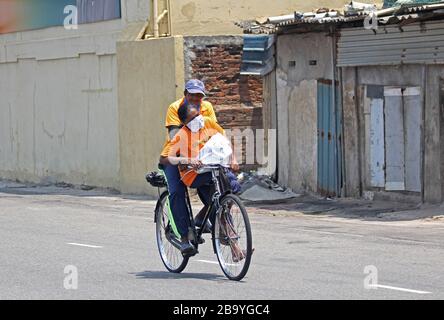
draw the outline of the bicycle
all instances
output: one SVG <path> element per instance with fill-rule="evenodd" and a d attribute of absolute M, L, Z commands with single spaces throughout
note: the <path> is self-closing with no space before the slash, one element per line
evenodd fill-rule
<path fill-rule="evenodd" d="M 159 190 L 159 199 L 156 205 L 154 221 L 156 225 L 156 236 L 158 249 L 163 263 L 167 270 L 172 273 L 181 273 L 186 267 L 190 258 L 198 254 L 199 245 L 205 243 L 203 236 L 204 227 L 210 219 L 212 223 L 212 236 L 213 250 L 217 257 L 220 267 L 227 278 L 234 281 L 241 281 L 247 273 L 249 268 L 253 251 L 251 227 L 246 209 L 239 197 L 233 194 L 226 176 L 224 167 L 220 165 L 206 165 L 200 169 L 199 173 L 212 172 L 213 192 L 211 202 L 205 214 L 201 228 L 196 227 L 188 190 L 186 187 L 186 202 L 191 223 L 189 239 L 196 249 L 193 254 L 183 255 L 180 251 L 180 239 L 174 234 L 171 224 L 171 213 L 168 207 L 168 191 L 160 192 L 161 188 L 167 188 L 166 180 L 156 172 L 146 176 L 148 182 Z"/>

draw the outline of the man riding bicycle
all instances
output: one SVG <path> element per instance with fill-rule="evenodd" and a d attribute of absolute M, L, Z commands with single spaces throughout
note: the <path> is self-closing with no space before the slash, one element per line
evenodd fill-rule
<path fill-rule="evenodd" d="M 179 118 L 178 111 L 181 106 L 194 106 L 198 109 L 200 114 L 211 119 L 215 122 L 217 121 L 213 106 L 210 102 L 202 100 L 205 96 L 205 86 L 202 81 L 194 79 L 187 82 L 186 84 L 183 98 L 173 103 L 169 106 L 166 118 L 165 125 L 168 130 L 168 135 L 163 150 L 169 148 L 171 141 L 183 125 Z M 185 186 L 181 180 L 177 165 L 167 164 L 163 164 L 161 168 L 167 181 L 169 194 L 168 200 L 169 204 L 168 207 L 173 212 L 185 212 L 187 207 L 185 197 Z M 172 226 L 175 231 L 176 235 L 185 233 L 188 229 L 188 217 L 172 215 Z"/>
<path fill-rule="evenodd" d="M 212 119 L 201 115 L 198 108 L 192 105 L 183 105 L 178 110 L 179 119 L 183 126 L 176 134 L 168 145 L 163 149 L 159 163 L 163 166 L 179 166 L 180 177 L 184 185 L 198 190 L 199 196 L 205 207 L 198 216 L 196 220 L 203 219 L 202 213 L 205 213 L 205 208 L 210 204 L 211 196 L 211 190 L 212 177 L 211 173 L 198 174 L 197 170 L 201 167 L 202 163 L 198 160 L 199 152 L 210 139 L 217 134 L 225 134 L 224 130 Z M 178 238 L 180 236 L 182 246 L 181 251 L 186 254 L 194 251 L 194 246 L 190 243 L 188 238 L 189 216 L 187 206 L 181 207 L 176 206 L 175 210 L 170 213 L 174 217 L 174 221 L 180 221 L 180 224 L 171 225 Z M 231 168 L 236 172 L 239 168 L 233 156 L 232 158 Z M 199 222 L 195 223 L 199 226 Z"/>

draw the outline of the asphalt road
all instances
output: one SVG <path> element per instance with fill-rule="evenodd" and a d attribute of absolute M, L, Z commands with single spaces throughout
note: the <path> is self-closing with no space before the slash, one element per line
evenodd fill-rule
<path fill-rule="evenodd" d="M 155 241 L 153 214 L 154 201 L 62 189 L 3 189 L 0 194 L 0 299 L 226 299 L 444 299 L 444 278 L 442 274 L 444 263 L 444 223 L 404 222 L 370 222 L 357 219 L 340 219 L 296 214 L 292 216 L 275 216 L 251 213 L 255 252 L 250 270 L 244 281 L 237 283 L 227 280 L 218 266 L 209 241 L 201 249 L 200 255 L 192 259 L 182 275 L 167 273 L 159 257 Z M 66 266 L 75 266 L 78 273 L 78 289 L 65 290 Z M 366 267 L 378 278 L 365 282 L 367 276 L 364 272 Z M 365 283 L 374 286 L 366 289 Z"/>

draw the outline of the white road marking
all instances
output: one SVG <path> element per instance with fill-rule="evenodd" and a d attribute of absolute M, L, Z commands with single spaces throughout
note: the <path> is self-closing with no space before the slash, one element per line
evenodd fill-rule
<path fill-rule="evenodd" d="M 364 238 L 369 235 L 354 234 L 350 233 L 339 232 L 335 232 L 323 231 L 312 229 L 296 228 L 296 230 L 304 232 L 310 232 L 320 234 L 334 235 L 343 236 L 349 236 L 351 237 Z M 380 236 L 375 236 L 374 239 L 377 239 L 385 241 L 389 241 L 406 243 L 423 244 L 423 245 L 430 244 L 434 245 L 438 243 L 424 241 L 416 240 L 404 239 L 388 237 Z"/>
<path fill-rule="evenodd" d="M 35 211 L 45 211 L 49 209 L 45 208 L 31 207 L 30 207 L 26 207 L 26 210 Z"/>
<path fill-rule="evenodd" d="M 97 246 L 84 244 L 74 243 L 67 243 L 68 245 L 79 246 L 83 247 L 96 248 L 104 248 L 101 246 Z"/>
<path fill-rule="evenodd" d="M 195 260 L 198 262 L 206 263 L 210 264 L 214 264 L 219 265 L 219 263 L 215 261 L 201 260 Z M 226 263 L 225 265 L 230 266 L 238 266 L 238 264 L 230 264 Z"/>
<path fill-rule="evenodd" d="M 404 242 L 418 244 L 424 244 L 422 245 L 431 244 L 436 244 L 432 242 L 420 241 L 421 240 L 407 239 L 396 238 L 388 237 L 376 237 L 383 240 L 395 241 L 400 242 Z"/>
<path fill-rule="evenodd" d="M 215 261 L 201 260 L 196 260 L 199 262 L 213 264 L 217 264 L 218 266 L 219 263 Z"/>
<path fill-rule="evenodd" d="M 431 292 L 415 290 L 403 288 L 396 287 L 383 285 L 371 285 L 370 287 L 386 289 L 400 291 L 412 293 L 423 294 L 431 294 Z"/>
<path fill-rule="evenodd" d="M 337 235 L 349 236 L 363 238 L 364 236 L 364 235 L 348 233 L 339 232 L 335 232 L 323 231 L 313 229 L 297 228 L 297 230 L 304 232 L 311 232 L 320 234 Z"/>

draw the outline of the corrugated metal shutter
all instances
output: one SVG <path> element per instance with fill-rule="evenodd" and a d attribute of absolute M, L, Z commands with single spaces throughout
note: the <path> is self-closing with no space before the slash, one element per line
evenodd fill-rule
<path fill-rule="evenodd" d="M 429 22 L 422 25 L 416 23 L 404 26 L 401 29 L 397 26 L 392 26 L 380 27 L 376 31 L 359 28 L 342 29 L 338 44 L 338 67 L 354 66 L 377 65 L 422 64 L 444 64 L 444 22 L 440 21 L 438 22 Z"/>

